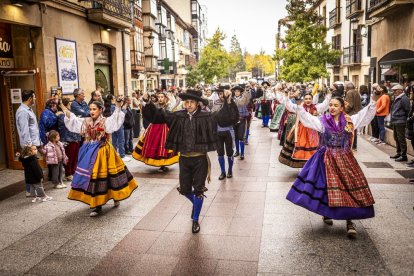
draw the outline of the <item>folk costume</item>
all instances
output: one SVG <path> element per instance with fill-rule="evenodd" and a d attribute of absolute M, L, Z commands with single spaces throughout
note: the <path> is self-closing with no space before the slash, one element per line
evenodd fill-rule
<path fill-rule="evenodd" d="M 271 115 L 271 106 L 272 102 L 275 98 L 275 94 L 273 92 L 270 88 L 267 88 L 263 89 L 263 95 L 261 99 L 261 105 L 260 103 L 261 109 L 262 122 L 262 127 L 268 127 L 268 125 Z M 266 85 L 270 87 L 270 83 L 266 82 L 263 82 L 262 85 L 268 84 Z"/>
<path fill-rule="evenodd" d="M 246 106 L 249 104 L 251 97 L 250 91 L 243 92 L 244 90 L 241 86 L 236 86 L 231 89 L 233 93 L 237 90 L 241 92 L 241 96 L 234 96 L 233 99 L 235 102 L 239 112 L 239 121 L 234 125 L 235 139 L 236 152 L 234 156 L 236 157 L 240 155 L 240 159 L 242 160 L 244 159 L 245 145 L 245 140 L 247 125 L 247 120 L 249 116 L 249 112 Z"/>
<path fill-rule="evenodd" d="M 68 197 L 69 199 L 80 201 L 90 206 L 90 208 L 97 208 L 91 213 L 91 217 L 97 215 L 100 211 L 102 206 L 106 204 L 109 200 L 113 199 L 117 207 L 120 201 L 129 197 L 138 186 L 138 184 L 131 174 L 114 148 L 109 141 L 109 135 L 119 129 L 123 125 L 125 114 L 117 107 L 111 116 L 106 118 L 101 116 L 94 121 L 91 117 L 85 118 L 80 118 L 71 113 L 69 118 L 66 116 L 64 120 L 66 128 L 71 132 L 81 134 L 85 140 L 79 151 L 78 165 L 75 172 Z"/>
<path fill-rule="evenodd" d="M 233 101 L 229 104 L 226 100 L 224 106 L 217 112 L 212 113 L 208 112 L 203 112 L 199 106 L 193 113 L 183 110 L 172 113 L 163 109 L 159 109 L 152 103 L 146 105 L 143 109 L 144 116 L 161 118 L 159 120 L 168 125 L 170 129 L 166 141 L 165 148 L 180 153 L 179 162 L 179 168 L 180 172 L 179 177 L 180 185 L 178 189 L 179 193 L 188 198 L 193 203 L 193 212 L 191 217 L 193 221 L 192 233 L 197 233 L 201 230 L 198 221 L 203 203 L 204 193 L 208 190 L 205 186 L 205 181 L 208 176 L 210 167 L 207 152 L 216 150 L 218 137 L 217 132 L 217 125 L 224 127 L 232 126 L 238 118 L 237 108 Z M 202 103 L 208 106 L 208 100 L 201 97 L 202 95 L 201 91 L 195 90 L 188 90 L 178 96 L 183 100 L 191 99 Z"/>
<path fill-rule="evenodd" d="M 374 200 L 365 177 L 355 158 L 351 149 L 354 133 L 354 129 L 368 125 L 375 115 L 376 109 L 376 103 L 372 100 L 369 105 L 353 116 L 349 116 L 344 113 L 340 115 L 338 123 L 330 114 L 321 116 L 320 118 L 313 116 L 302 107 L 297 107 L 297 113 L 302 124 L 321 133 L 320 148 L 307 162 L 296 179 L 286 198 L 292 202 L 322 216 L 326 219 L 348 220 L 347 228 L 349 232 L 350 219 L 364 219 L 374 217 Z"/>
<path fill-rule="evenodd" d="M 233 153 L 234 155 L 234 150 L 235 132 L 233 126 L 234 125 L 223 127 L 217 124 L 217 151 L 218 159 L 221 171 L 219 178 L 220 181 L 226 178 L 232 178 L 232 171 L 234 160 Z M 225 99 L 221 100 L 218 93 L 224 93 L 224 90 L 222 88 L 218 88 L 209 98 L 209 107 L 212 112 L 216 112 L 220 110 L 224 105 Z M 225 153 L 227 157 L 228 167 L 228 171 L 226 176 Z"/>
<path fill-rule="evenodd" d="M 149 116 L 143 113 L 143 117 L 151 123 L 140 138 L 132 154 L 133 158 L 146 164 L 151 166 L 158 167 L 164 171 L 166 171 L 166 167 L 178 163 L 179 157 L 177 153 L 171 150 L 166 149 L 165 144 L 168 135 L 169 129 L 167 125 L 161 117 L 157 116 Z M 157 108 L 161 108 L 168 111 L 172 111 L 176 106 L 177 104 L 174 97 L 170 97 L 167 105 L 161 107 L 158 103 L 154 103 Z"/>
<path fill-rule="evenodd" d="M 305 127 L 300 121 L 295 112 L 297 106 L 285 98 L 279 98 L 284 104 L 287 110 L 293 114 L 292 119 L 288 124 L 287 129 L 290 128 L 285 137 L 285 141 L 283 147 L 279 156 L 279 160 L 281 163 L 294 168 L 302 168 L 307 160 L 315 153 L 318 148 L 319 140 L 319 135 L 315 130 Z M 331 97 L 329 94 L 325 99 L 323 103 L 319 104 L 311 103 L 308 107 L 305 103 L 302 105 L 303 109 L 314 116 L 323 113 L 327 110 Z M 294 124 L 293 121 L 293 115 L 294 117 Z"/>
<path fill-rule="evenodd" d="M 278 132 L 282 116 L 284 114 L 285 110 L 285 105 L 281 103 L 280 102 L 278 98 L 276 101 L 277 102 L 276 107 L 274 111 L 273 117 L 269 127 L 270 132 Z M 279 83 L 276 87 L 278 93 L 282 91 L 282 84 Z"/>

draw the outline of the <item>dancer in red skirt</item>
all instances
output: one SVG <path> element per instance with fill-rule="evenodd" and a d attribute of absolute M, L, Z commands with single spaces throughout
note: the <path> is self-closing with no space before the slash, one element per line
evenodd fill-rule
<path fill-rule="evenodd" d="M 161 172 L 165 172 L 168 171 L 167 165 L 168 166 L 178 163 L 179 158 L 178 153 L 165 148 L 165 143 L 168 135 L 169 129 L 167 125 L 163 119 L 156 116 L 152 116 L 152 114 L 147 114 L 143 113 L 144 118 L 150 121 L 151 123 L 139 140 L 132 155 L 137 160 L 143 162 L 148 165 L 156 167 L 159 167 Z M 166 93 L 160 92 L 157 95 L 157 100 L 156 107 L 167 111 L 171 111 L 178 105 L 174 97 L 168 97 Z"/>

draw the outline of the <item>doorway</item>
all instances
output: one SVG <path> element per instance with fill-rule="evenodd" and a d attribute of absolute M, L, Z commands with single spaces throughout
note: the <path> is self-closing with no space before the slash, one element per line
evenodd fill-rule
<path fill-rule="evenodd" d="M 32 108 L 38 119 L 44 107 L 41 90 L 41 80 L 40 73 L 33 70 L 21 70 L 17 71 L 2 71 L 0 75 L 0 93 L 1 97 L 0 104 L 1 109 L 0 130 L 0 169 L 9 168 L 14 169 L 18 169 L 22 168 L 15 153 L 21 152 L 20 143 L 16 125 L 15 115 L 17 110 L 21 104 L 21 95 L 19 92 L 26 90 L 34 90 L 36 97 L 36 103 Z"/>
<path fill-rule="evenodd" d="M 94 62 L 95 80 L 95 84 L 96 88 L 101 88 L 103 93 L 109 93 L 114 94 L 113 84 L 112 79 L 112 53 L 111 49 L 103 45 L 99 44 L 95 44 L 93 47 L 94 51 Z"/>

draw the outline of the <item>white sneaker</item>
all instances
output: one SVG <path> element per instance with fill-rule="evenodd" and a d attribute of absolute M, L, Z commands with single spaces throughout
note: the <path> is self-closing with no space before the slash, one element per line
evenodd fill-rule
<path fill-rule="evenodd" d="M 62 189 L 66 187 L 67 186 L 61 185 L 63 184 L 59 184 L 57 185 L 53 188 L 58 189 Z"/>
<path fill-rule="evenodd" d="M 130 158 L 126 156 L 123 158 L 121 159 L 125 162 L 127 162 L 131 161 L 131 158 Z"/>
<path fill-rule="evenodd" d="M 380 139 L 375 138 L 371 140 L 371 142 L 376 143 L 380 141 Z"/>
<path fill-rule="evenodd" d="M 42 202 L 51 201 L 53 198 L 49 196 L 45 196 L 45 197 L 41 199 Z"/>
<path fill-rule="evenodd" d="M 386 143 L 382 141 L 380 141 L 376 143 L 378 144 L 376 145 L 386 145 Z"/>
<path fill-rule="evenodd" d="M 67 188 L 67 185 L 63 183 L 61 183 L 59 184 L 65 188 Z"/>
<path fill-rule="evenodd" d="M 33 198 L 31 202 L 34 203 L 38 201 L 39 201 L 39 202 L 43 200 L 39 197 L 35 197 L 34 200 Z"/>

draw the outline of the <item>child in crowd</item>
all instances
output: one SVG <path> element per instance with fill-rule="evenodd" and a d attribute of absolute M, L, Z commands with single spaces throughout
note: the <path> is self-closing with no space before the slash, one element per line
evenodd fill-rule
<path fill-rule="evenodd" d="M 32 203 L 38 201 L 43 202 L 52 200 L 52 197 L 50 197 L 45 194 L 42 182 L 43 182 L 43 171 L 38 162 L 37 154 L 37 150 L 36 146 L 28 146 L 23 149 L 22 153 L 19 157 L 19 161 L 23 163 L 22 164 L 24 168 L 25 180 L 26 183 L 30 184 L 30 193 L 33 198 Z"/>
<path fill-rule="evenodd" d="M 65 152 L 63 143 L 60 141 L 60 137 L 58 132 L 54 130 L 49 132 L 48 139 L 49 142 L 45 145 L 46 158 L 46 162 L 50 167 L 51 171 L 52 181 L 55 189 L 60 189 L 68 187 L 63 183 L 63 165 L 67 163 L 68 158 Z"/>

